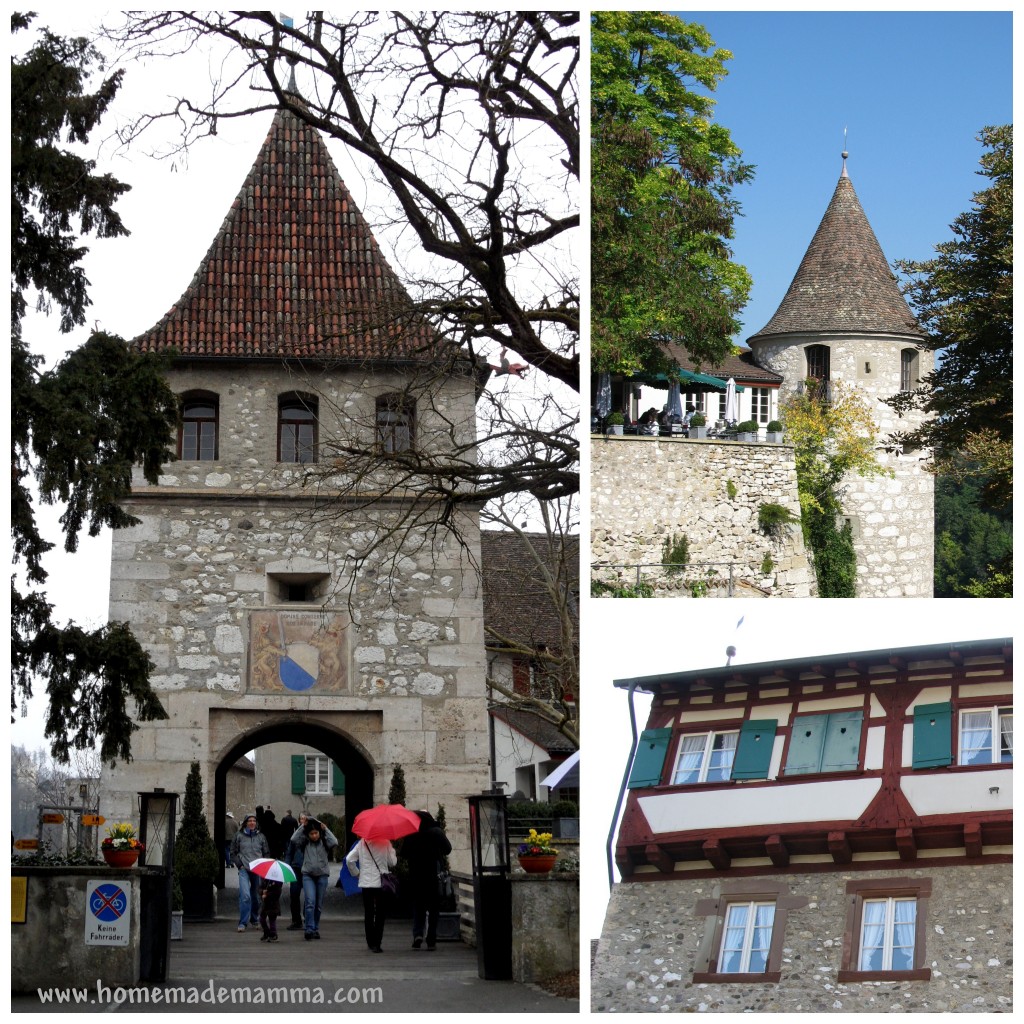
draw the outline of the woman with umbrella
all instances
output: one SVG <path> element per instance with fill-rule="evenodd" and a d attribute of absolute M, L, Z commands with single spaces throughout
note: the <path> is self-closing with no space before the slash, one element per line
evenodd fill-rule
<path fill-rule="evenodd" d="M 373 807 L 357 815 L 352 826 L 353 833 L 360 836 L 360 840 L 347 855 L 346 860 L 350 873 L 358 879 L 363 894 L 365 935 L 368 947 L 373 952 L 380 953 L 386 913 L 384 882 L 383 876 L 397 864 L 397 855 L 390 841 L 410 834 L 419 829 L 420 821 L 419 816 L 398 804 Z"/>
<path fill-rule="evenodd" d="M 306 941 L 320 939 L 319 922 L 329 877 L 329 851 L 338 845 L 338 840 L 328 828 L 315 818 L 309 818 L 305 825 L 299 827 L 291 837 L 292 844 L 303 853 L 302 880 L 304 899 L 304 937 Z"/>

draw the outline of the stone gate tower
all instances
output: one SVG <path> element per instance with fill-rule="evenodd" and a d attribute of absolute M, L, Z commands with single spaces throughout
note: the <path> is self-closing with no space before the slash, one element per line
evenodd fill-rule
<path fill-rule="evenodd" d="M 845 161 L 835 192 L 781 305 L 767 325 L 748 340 L 757 364 L 781 374 L 780 405 L 811 377 L 827 391 L 835 381 L 855 389 L 869 404 L 878 424 L 881 439 L 898 430 L 910 430 L 920 424 L 920 412 L 899 419 L 883 399 L 914 387 L 932 367 L 932 354 L 918 348 L 924 334 L 907 305 L 860 204 L 846 169 Z M 895 476 L 866 479 L 853 474 L 846 478 L 842 506 L 851 524 L 857 560 L 857 595 L 864 597 L 931 597 L 933 593 L 934 478 L 922 468 L 925 452 L 905 451 L 897 455 L 877 452 L 879 459 Z"/>
<path fill-rule="evenodd" d="M 478 510 L 450 511 L 459 536 L 417 525 L 422 502 L 401 468 L 452 451 L 473 451 L 478 378 L 472 366 L 416 315 L 316 131 L 286 109 L 275 117 L 254 164 L 190 285 L 165 317 L 133 342 L 142 350 L 174 353 L 168 380 L 183 402 L 176 457 L 154 487 L 137 478 L 127 508 L 141 523 L 114 534 L 109 617 L 127 621 L 156 664 L 153 680 L 170 720 L 143 724 L 132 740 L 133 762 L 105 771 L 103 813 L 135 820 L 136 793 L 158 787 L 182 792 L 191 761 L 201 762 L 209 818 L 219 838 L 225 817 L 224 779 L 240 754 L 276 740 L 304 744 L 327 754 L 344 775 L 347 821 L 364 807 L 386 800 L 394 764 L 403 766 L 409 807 L 446 807 L 455 867 L 469 869 L 466 795 L 485 789 L 489 778 Z"/>

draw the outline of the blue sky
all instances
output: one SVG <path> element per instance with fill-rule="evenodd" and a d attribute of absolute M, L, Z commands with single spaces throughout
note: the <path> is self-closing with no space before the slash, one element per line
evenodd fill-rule
<path fill-rule="evenodd" d="M 733 257 L 748 268 L 754 281 L 739 340 L 744 341 L 767 323 L 783 297 L 831 197 L 842 169 L 843 129 L 848 126 L 848 173 L 890 265 L 896 258 L 927 259 L 937 243 L 951 239 L 950 223 L 970 206 L 972 195 L 988 182 L 976 174 L 982 148 L 975 138 L 983 126 L 1012 122 L 1012 15 L 1008 12 L 695 12 L 672 12 L 707 28 L 718 47 L 732 51 L 728 74 L 715 93 L 717 121 L 729 128 L 746 161 L 757 166 L 754 181 L 735 190 L 744 212 L 737 222 Z"/>

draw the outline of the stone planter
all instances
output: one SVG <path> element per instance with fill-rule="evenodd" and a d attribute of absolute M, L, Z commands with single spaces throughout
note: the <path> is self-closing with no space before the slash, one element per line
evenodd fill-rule
<path fill-rule="evenodd" d="M 691 425 L 689 428 L 689 439 L 706 439 L 707 433 L 707 426 L 695 426 Z"/>
<path fill-rule="evenodd" d="M 182 940 L 183 934 L 183 911 L 177 910 L 171 911 L 171 927 L 170 938 L 173 942 Z"/>
<path fill-rule="evenodd" d="M 134 866 L 138 859 L 139 855 L 139 851 L 131 849 L 123 850 L 108 848 L 100 848 L 105 862 L 110 866 L 120 868 L 128 868 Z"/>
<path fill-rule="evenodd" d="M 557 838 L 578 839 L 580 835 L 578 817 L 562 817 L 554 819 L 554 836 Z"/>
<path fill-rule="evenodd" d="M 610 424 L 607 428 L 607 433 L 610 435 L 624 435 L 624 424 Z"/>
<path fill-rule="evenodd" d="M 745 432 L 737 434 L 737 439 L 742 442 L 755 443 L 759 440 L 759 434 L 756 432 Z"/>
<path fill-rule="evenodd" d="M 784 440 L 784 432 L 773 432 L 766 432 L 766 440 L 768 443 L 781 444 Z"/>
<path fill-rule="evenodd" d="M 557 854 L 545 854 L 541 855 L 518 856 L 520 866 L 529 874 L 546 874 L 550 872 L 554 866 L 557 859 Z"/>

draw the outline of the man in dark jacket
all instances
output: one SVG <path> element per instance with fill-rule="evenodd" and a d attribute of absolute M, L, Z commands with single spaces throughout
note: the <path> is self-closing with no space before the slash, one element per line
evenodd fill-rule
<path fill-rule="evenodd" d="M 413 948 L 421 948 L 425 934 L 427 950 L 435 950 L 440 899 L 439 882 L 438 876 L 442 866 L 442 861 L 451 851 L 451 843 L 428 811 L 416 811 L 421 820 L 419 830 L 403 839 L 402 854 L 409 863 L 409 879 L 413 903 Z"/>
<path fill-rule="evenodd" d="M 246 817 L 243 826 L 236 835 L 231 846 L 232 861 L 238 870 L 239 894 L 239 922 L 237 930 L 243 933 L 249 924 L 257 925 L 260 903 L 259 893 L 260 877 L 249 871 L 249 865 L 253 860 L 270 857 L 269 847 L 265 836 L 258 830 L 256 814 L 251 814 Z"/>

